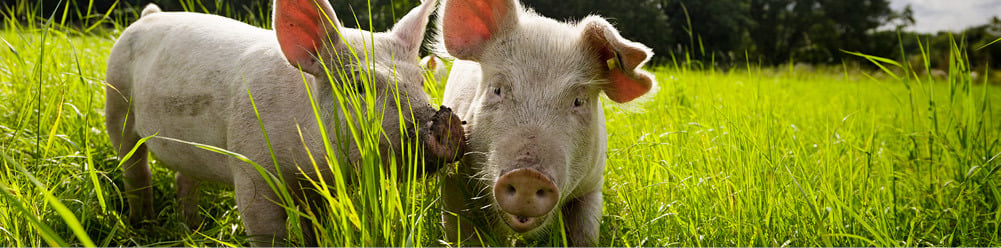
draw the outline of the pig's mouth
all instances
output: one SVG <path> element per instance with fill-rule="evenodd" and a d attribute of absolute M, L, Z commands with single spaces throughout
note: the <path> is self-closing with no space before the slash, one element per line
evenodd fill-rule
<path fill-rule="evenodd" d="M 458 116 L 454 114 L 450 108 L 441 105 L 439 110 L 435 112 L 431 119 L 421 127 L 419 132 L 425 151 L 425 161 L 431 163 L 440 164 L 453 162 L 459 159 L 464 153 L 466 142 L 465 132 L 462 126 L 462 122 Z"/>
<path fill-rule="evenodd" d="M 523 216 L 519 216 L 508 213 L 502 211 L 504 221 L 511 229 L 519 233 L 525 233 L 533 230 L 542 225 L 546 220 L 548 215 L 539 216 L 535 217 Z"/>

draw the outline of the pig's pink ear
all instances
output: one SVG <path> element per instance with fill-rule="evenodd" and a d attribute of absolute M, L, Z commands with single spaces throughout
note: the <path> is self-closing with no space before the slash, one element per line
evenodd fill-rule
<path fill-rule="evenodd" d="M 517 25 L 519 8 L 515 0 L 448 0 L 445 4 L 442 20 L 442 35 L 447 52 L 456 58 L 475 61 L 479 59 L 487 43 L 513 26 Z"/>
<path fill-rule="evenodd" d="M 623 39 L 618 31 L 602 18 L 594 16 L 585 18 L 582 39 L 584 46 L 590 47 L 595 53 L 596 59 L 603 69 L 604 77 L 609 83 L 603 87 L 604 92 L 612 100 L 619 103 L 629 102 L 649 92 L 655 83 L 654 78 L 648 73 L 639 68 L 646 63 L 653 54 L 651 49 L 642 44 Z"/>
<path fill-rule="evenodd" d="M 400 19 L 398 23 L 394 25 L 391 32 L 404 44 L 409 52 L 415 57 L 418 55 L 420 47 L 424 40 L 424 36 L 429 17 L 438 1 L 436 0 L 424 0 L 424 2 L 419 6 L 413 9 L 406 15 Z"/>
<path fill-rule="evenodd" d="M 324 46 L 331 42 L 336 43 L 340 41 L 334 28 L 341 27 L 330 4 L 325 0 L 276 0 L 274 6 L 274 28 L 282 51 L 289 63 L 311 74 L 317 74 L 322 73 L 323 69 L 317 58 L 319 53 Z"/>

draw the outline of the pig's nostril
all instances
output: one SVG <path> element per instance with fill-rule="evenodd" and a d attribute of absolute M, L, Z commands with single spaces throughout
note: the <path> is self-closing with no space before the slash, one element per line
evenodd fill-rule
<path fill-rule="evenodd" d="M 529 220 L 529 218 L 524 216 L 519 216 L 517 217 L 519 222 L 524 223 L 528 222 Z"/>
<path fill-rule="evenodd" d="M 512 185 L 509 184 L 507 187 L 507 193 L 512 196 L 516 194 L 517 192 L 516 188 Z"/>
<path fill-rule="evenodd" d="M 540 189 L 536 191 L 536 196 L 541 198 L 546 196 L 544 195 L 546 194 L 544 190 L 542 189 Z"/>

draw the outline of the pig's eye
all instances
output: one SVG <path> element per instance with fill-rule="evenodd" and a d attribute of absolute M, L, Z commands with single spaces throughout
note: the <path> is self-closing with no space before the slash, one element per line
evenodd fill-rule
<path fill-rule="evenodd" d="M 583 106 L 584 102 L 581 98 L 575 98 L 573 103 L 574 107 L 579 107 Z"/>
<path fill-rule="evenodd" d="M 495 95 L 500 96 L 501 94 L 501 89 L 499 87 L 495 87 L 494 89 L 493 87 L 493 92 Z"/>

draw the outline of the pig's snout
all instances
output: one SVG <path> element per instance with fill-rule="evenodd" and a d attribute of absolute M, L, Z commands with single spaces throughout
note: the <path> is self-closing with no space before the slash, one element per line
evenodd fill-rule
<path fill-rule="evenodd" d="M 559 199 L 559 191 L 556 185 L 544 174 L 534 169 L 528 168 L 523 168 L 508 172 L 500 177 L 494 185 L 494 197 L 499 207 L 505 214 L 504 219 L 511 228 L 518 232 L 527 232 L 542 224 L 545 215 L 553 209 Z"/>
<path fill-rule="evenodd" d="M 454 114 L 450 108 L 443 106 L 434 114 L 421 133 L 423 136 L 423 144 L 428 155 L 427 160 L 446 163 L 458 160 L 464 153 L 466 141 L 465 132 L 462 126 L 462 122 L 458 116 Z"/>

